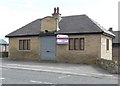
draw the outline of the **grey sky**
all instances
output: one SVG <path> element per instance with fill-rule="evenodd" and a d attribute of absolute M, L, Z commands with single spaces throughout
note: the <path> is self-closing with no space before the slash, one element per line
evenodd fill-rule
<path fill-rule="evenodd" d="M 110 27 L 113 27 L 113 30 L 118 30 L 118 1 L 120 0 L 0 0 L 0 8 L 1 12 L 0 21 L 1 29 L 0 34 L 0 38 L 5 38 L 4 36 L 9 33 L 31 22 L 39 18 L 45 17 L 46 16 L 50 16 L 53 12 L 53 8 L 55 7 L 59 7 L 60 9 L 60 14 L 61 12 L 62 16 L 77 15 L 85 14 L 87 15 L 94 20 L 107 29 Z"/>

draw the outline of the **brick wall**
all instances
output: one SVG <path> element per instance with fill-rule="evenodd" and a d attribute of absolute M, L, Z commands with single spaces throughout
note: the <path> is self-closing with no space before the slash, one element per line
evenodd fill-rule
<path fill-rule="evenodd" d="M 99 47 L 101 47 L 100 43 L 101 43 L 100 39 L 101 35 L 72 35 L 74 36 L 69 36 L 69 38 L 84 38 L 85 42 L 85 49 L 83 50 L 69 50 L 69 44 L 64 44 L 62 45 L 58 44 L 57 47 L 57 61 L 63 62 L 76 63 L 82 63 L 89 64 L 93 64 L 95 63 L 97 58 L 100 58 L 101 54 L 100 56 L 101 52 L 101 48 Z"/>
<path fill-rule="evenodd" d="M 17 37 L 13 38 L 9 38 L 9 57 L 7 58 L 12 59 L 17 59 L 24 60 L 22 59 L 27 60 L 39 60 L 40 58 L 40 52 L 39 54 L 40 50 L 39 51 L 40 47 L 40 38 L 38 37 Z M 25 39 L 30 39 L 30 50 L 19 50 L 19 40 L 24 40 Z"/>

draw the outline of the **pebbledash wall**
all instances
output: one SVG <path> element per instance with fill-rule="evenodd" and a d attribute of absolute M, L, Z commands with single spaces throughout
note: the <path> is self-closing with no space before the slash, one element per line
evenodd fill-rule
<path fill-rule="evenodd" d="M 74 36 L 76 35 L 71 36 L 70 34 L 69 38 L 84 38 L 85 40 L 85 49 L 83 50 L 69 50 L 69 46 L 68 44 L 66 45 L 62 45 L 58 44 L 57 47 L 57 61 L 63 62 L 78 63 L 82 63 L 91 64 L 96 63 L 97 59 L 103 58 L 109 60 L 113 59 L 112 58 L 112 46 L 111 48 L 112 43 L 112 41 L 111 43 L 112 38 L 106 36 L 94 34 L 90 34 L 92 35 L 78 35 Z M 109 51 L 106 50 L 106 39 L 109 39 L 110 40 Z"/>
<path fill-rule="evenodd" d="M 39 51 L 40 47 L 39 44 L 40 46 L 40 38 L 38 37 L 33 37 L 35 36 L 31 37 L 14 37 L 16 38 L 13 37 L 9 39 L 9 57 L 7 58 L 11 59 L 16 60 L 14 59 L 21 60 L 39 60 L 40 56 L 39 54 L 40 50 Z M 30 50 L 23 50 L 25 51 L 19 50 L 19 40 L 23 40 L 24 39 L 30 39 Z"/>
<path fill-rule="evenodd" d="M 111 38 L 107 36 L 101 35 L 101 43 L 100 41 L 101 45 L 101 56 L 99 56 L 103 59 L 110 60 L 112 60 L 112 38 Z M 106 43 L 106 39 L 109 39 L 109 50 L 106 50 L 106 45 L 107 47 Z"/>

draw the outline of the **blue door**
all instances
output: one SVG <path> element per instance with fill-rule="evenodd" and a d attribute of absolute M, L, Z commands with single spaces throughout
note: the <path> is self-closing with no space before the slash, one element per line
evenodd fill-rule
<path fill-rule="evenodd" d="M 40 47 L 40 60 L 56 60 L 56 40 L 55 36 L 44 36 L 46 37 L 41 37 L 40 42 L 41 46 Z"/>

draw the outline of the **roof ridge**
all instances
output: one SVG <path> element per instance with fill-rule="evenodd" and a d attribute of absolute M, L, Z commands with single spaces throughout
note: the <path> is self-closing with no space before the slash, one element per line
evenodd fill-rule
<path fill-rule="evenodd" d="M 83 14 L 79 15 L 72 15 L 66 16 L 62 16 L 62 18 L 68 17 L 72 17 L 83 16 L 88 16 L 86 14 Z"/>
<path fill-rule="evenodd" d="M 90 21 L 94 23 L 94 25 L 96 25 L 102 33 L 104 31 L 100 29 L 100 27 L 105 28 L 102 26 L 94 20 L 90 18 L 87 16 Z"/>
<path fill-rule="evenodd" d="M 114 36 L 116 36 L 114 34 L 106 29 L 101 25 L 94 20 L 90 18 L 87 16 L 99 29 L 100 31 L 105 33 L 110 34 Z"/>

